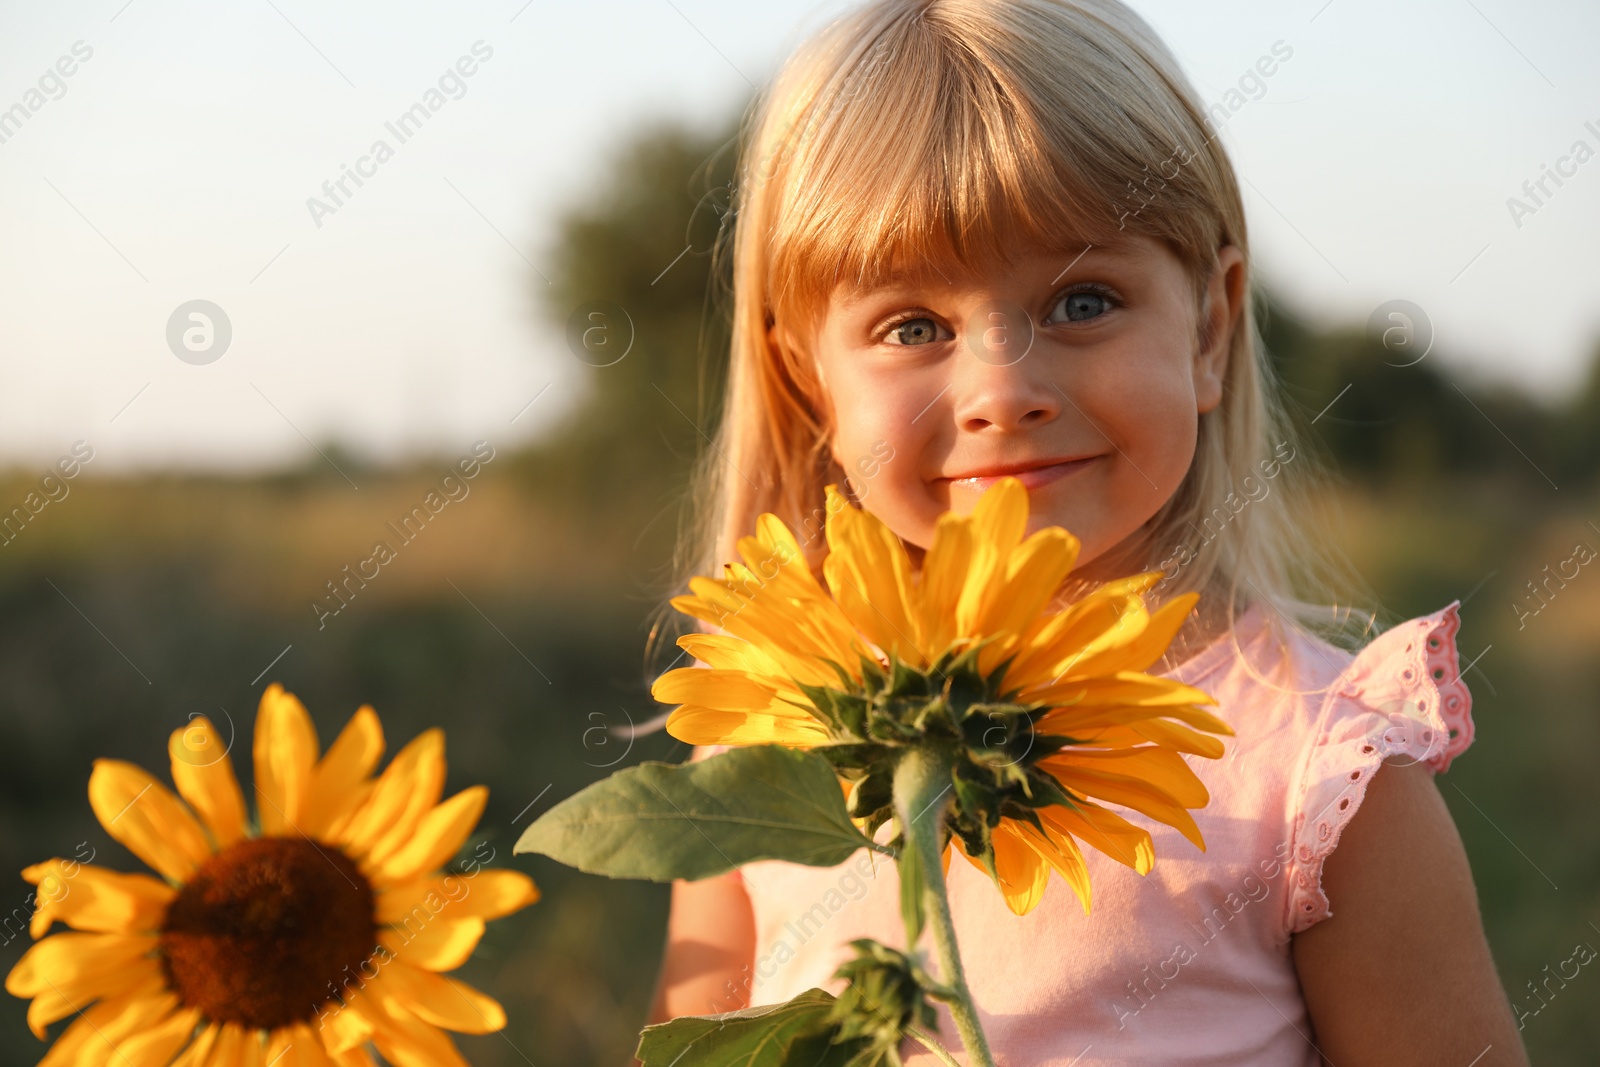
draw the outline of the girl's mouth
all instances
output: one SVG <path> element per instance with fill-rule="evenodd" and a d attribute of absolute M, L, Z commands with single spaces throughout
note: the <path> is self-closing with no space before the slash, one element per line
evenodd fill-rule
<path fill-rule="evenodd" d="M 1008 476 L 1018 478 L 1029 491 L 1036 489 L 1082 470 L 1102 457 L 1097 455 L 1033 465 L 1017 465 L 1009 468 L 998 467 L 959 477 L 947 479 L 952 488 L 970 489 L 981 492 L 1002 478 Z"/>

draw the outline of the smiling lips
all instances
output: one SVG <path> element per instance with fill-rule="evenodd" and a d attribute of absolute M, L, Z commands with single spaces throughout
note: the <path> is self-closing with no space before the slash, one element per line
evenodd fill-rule
<path fill-rule="evenodd" d="M 967 475 L 945 479 L 954 487 L 983 491 L 1002 478 L 1008 476 L 1017 477 L 1028 490 L 1036 489 L 1083 469 L 1101 457 L 1096 455 L 1071 459 L 990 467 Z"/>

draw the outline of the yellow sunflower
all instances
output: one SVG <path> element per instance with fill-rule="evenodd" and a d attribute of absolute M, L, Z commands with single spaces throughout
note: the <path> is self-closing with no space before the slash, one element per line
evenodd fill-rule
<path fill-rule="evenodd" d="M 943 515 L 918 574 L 898 536 L 828 486 L 826 589 L 815 579 L 793 534 L 775 515 L 764 514 L 720 579 L 697 577 L 672 605 L 722 632 L 685 635 L 678 644 L 706 666 L 671 670 L 655 681 L 653 696 L 677 707 L 666 723 L 671 735 L 694 745 L 773 743 L 830 753 L 848 741 L 854 759 L 868 735 L 839 726 L 862 701 L 903 694 L 902 672 L 922 672 L 933 699 L 949 700 L 951 672 L 964 664 L 994 691 L 967 716 L 969 745 L 998 750 L 981 752 L 976 762 L 991 769 L 987 824 L 952 835 L 966 856 L 993 875 L 1013 911 L 1025 914 L 1041 899 L 1051 869 L 1061 873 L 1089 911 L 1091 893 L 1078 839 L 1145 875 L 1155 861 L 1150 834 L 1095 801 L 1122 805 L 1179 830 L 1202 851 L 1205 843 L 1188 810 L 1206 805 L 1209 793 L 1180 754 L 1218 758 L 1231 728 L 1202 706 L 1216 701 L 1201 690 L 1146 671 L 1161 658 L 1199 598 L 1191 592 L 1151 610 L 1142 595 L 1163 576 L 1155 571 L 1105 584 L 1060 612 L 1050 606 L 1078 557 L 1079 541 L 1057 526 L 1024 537 L 1028 511 L 1027 489 L 1009 477 L 985 493 L 969 516 Z M 985 742 L 969 723 L 978 714 L 998 717 L 1000 708 L 1024 726 L 1025 735 Z"/>
<path fill-rule="evenodd" d="M 373 1065 L 369 1044 L 397 1067 L 464 1065 L 446 1030 L 483 1034 L 504 1027 L 504 1009 L 486 994 L 446 975 L 470 957 L 488 921 L 535 902 L 538 890 L 525 874 L 468 863 L 465 873 L 442 872 L 474 829 L 488 794 L 480 785 L 440 802 L 445 776 L 443 735 L 432 729 L 413 740 L 374 778 L 385 745 L 377 714 L 362 706 L 321 758 L 315 729 L 301 702 L 274 683 L 262 697 L 255 728 L 254 760 L 257 824 L 248 824 L 244 798 L 219 733 L 204 716 L 175 731 L 168 742 L 177 796 L 140 767 L 120 761 L 96 760 L 89 784 L 90 803 L 104 830 L 162 876 L 121 873 L 57 858 L 29 867 L 22 876 L 37 888 L 31 934 L 39 939 L 59 920 L 75 931 L 43 938 L 7 975 L 6 990 L 30 1001 L 27 1024 L 42 1041 L 51 1023 L 77 1014 L 41 1062 L 41 1067 L 319 1067 Z"/>

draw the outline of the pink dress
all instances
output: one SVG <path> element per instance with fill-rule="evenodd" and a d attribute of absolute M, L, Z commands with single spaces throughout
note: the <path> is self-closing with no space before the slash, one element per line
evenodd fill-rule
<path fill-rule="evenodd" d="M 1256 607 L 1236 624 L 1237 644 L 1225 636 L 1170 673 L 1218 698 L 1218 713 L 1237 731 L 1220 760 L 1185 756 L 1210 792 L 1210 803 L 1193 814 L 1208 846 L 1204 854 L 1173 829 L 1125 809 L 1116 810 L 1152 833 L 1157 861 L 1147 877 L 1085 846 L 1093 897 L 1088 917 L 1070 888 L 1055 875 L 1041 903 L 1025 917 L 1011 914 L 991 881 L 962 857 L 951 858 L 948 882 L 954 920 L 973 995 L 1001 1067 L 1103 1067 L 1135 1063 L 1228 1067 L 1316 1067 L 1321 1061 L 1290 953 L 1290 937 L 1332 914 L 1320 884 L 1323 862 L 1360 804 L 1368 782 L 1385 757 L 1403 757 L 1442 773 L 1473 738 L 1469 694 L 1460 677 L 1455 642 L 1458 603 L 1393 627 L 1353 655 L 1305 634 L 1291 633 L 1286 651 Z M 777 862 L 751 864 L 741 871 L 754 911 L 758 943 L 750 983 L 752 1005 L 782 1002 L 814 986 L 839 991 L 830 974 L 851 954 L 847 942 L 863 936 L 903 946 L 894 867 L 862 851 L 839 867 L 822 869 Z M 906 1063 L 924 1067 L 937 1063 L 919 1044 L 905 1042 Z M 960 1048 L 957 1034 L 941 1006 L 941 1036 L 948 1048 Z"/>

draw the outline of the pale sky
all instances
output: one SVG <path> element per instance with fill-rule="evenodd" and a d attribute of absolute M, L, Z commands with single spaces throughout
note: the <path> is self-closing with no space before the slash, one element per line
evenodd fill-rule
<path fill-rule="evenodd" d="M 48 4 L 6 0 L 0 9 L 0 149 L 0 466 L 37 466 L 89 440 L 96 471 L 159 467 L 246 469 L 302 461 L 327 439 L 377 460 L 526 441 L 581 395 L 586 369 L 566 349 L 562 323 L 539 318 L 533 292 L 561 212 L 601 180 L 614 150 L 639 125 L 670 118 L 719 129 L 797 41 L 843 5 L 769 0 L 312 4 L 306 0 L 143 0 Z M 1298 312 L 1320 323 L 1361 322 L 1385 300 L 1410 299 L 1432 317 L 1440 366 L 1463 380 L 1507 379 L 1552 396 L 1572 387 L 1600 339 L 1600 159 L 1574 153 L 1576 141 L 1600 154 L 1600 4 L 1538 0 L 1233 0 L 1133 0 L 1179 55 L 1203 96 L 1216 102 L 1279 41 L 1293 53 L 1224 127 L 1244 188 L 1258 267 Z M 168 346 L 168 318 L 191 300 L 211 301 L 231 322 L 232 342 L 212 363 L 186 363 Z M 306 202 L 382 138 L 395 149 L 333 213 L 314 220 Z M 446 102 L 405 144 L 385 129 L 466 57 Z M 1533 212 L 1514 221 L 1506 200 L 1557 166 L 1568 173 Z"/>

